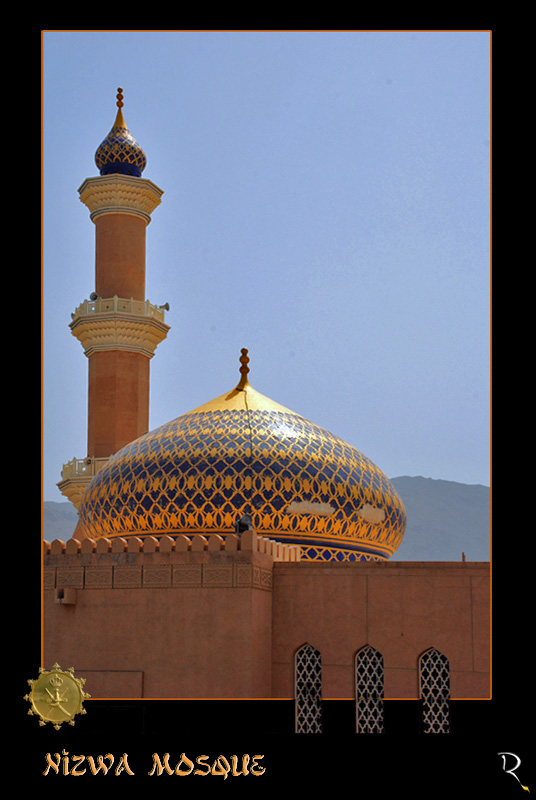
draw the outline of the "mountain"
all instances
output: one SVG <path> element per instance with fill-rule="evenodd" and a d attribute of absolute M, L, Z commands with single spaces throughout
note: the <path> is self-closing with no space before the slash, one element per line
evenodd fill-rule
<path fill-rule="evenodd" d="M 420 477 L 401 476 L 390 480 L 399 493 L 406 507 L 408 522 L 403 542 L 391 560 L 422 561 L 461 561 L 463 552 L 468 561 L 488 561 L 490 557 L 490 488 L 480 485 L 472 485 Z M 72 536 L 77 522 L 77 512 L 71 503 L 46 501 L 44 505 L 44 539 L 50 542 L 56 538 L 65 541 Z"/>
<path fill-rule="evenodd" d="M 72 537 L 74 531 L 78 520 L 78 514 L 74 506 L 69 502 L 61 502 L 45 501 L 43 512 L 43 536 L 46 541 L 50 542 L 55 539 L 59 539 L 65 541 Z"/>
<path fill-rule="evenodd" d="M 440 560 L 460 561 L 464 552 L 467 561 L 490 561 L 490 529 L 491 525 L 490 502 L 490 488 L 482 485 L 469 485 L 455 482 L 419 477 L 402 476 L 390 480 L 403 500 L 407 514 L 407 526 L 403 541 L 392 560 Z"/>

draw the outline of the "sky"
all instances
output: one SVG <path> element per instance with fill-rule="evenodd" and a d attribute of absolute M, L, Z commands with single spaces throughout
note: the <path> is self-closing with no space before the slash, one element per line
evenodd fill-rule
<path fill-rule="evenodd" d="M 93 156 L 115 121 L 117 87 L 123 88 L 125 122 L 148 156 L 144 177 L 165 191 L 147 229 L 146 299 L 157 305 L 170 304 L 165 320 L 171 329 L 151 360 L 150 431 L 236 386 L 241 349 L 249 348 L 250 383 L 261 393 L 337 435 L 369 457 L 390 478 L 407 475 L 490 486 L 490 35 L 489 31 L 44 31 L 42 39 L 42 206 L 43 500 L 65 502 L 57 487 L 63 463 L 87 455 L 87 360 L 68 326 L 74 309 L 94 291 L 94 226 L 76 191 L 86 178 L 98 175 Z"/>

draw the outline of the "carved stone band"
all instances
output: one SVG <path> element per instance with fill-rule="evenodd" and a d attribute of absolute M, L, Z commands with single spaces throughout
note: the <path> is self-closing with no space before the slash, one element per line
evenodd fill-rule
<path fill-rule="evenodd" d="M 152 212 L 160 204 L 163 191 L 149 180 L 126 175 L 114 174 L 86 179 L 79 189 L 80 200 L 88 207 L 92 221 L 98 215 L 114 213 L 122 213 L 133 214 L 142 218 L 148 225 L 150 221 Z"/>
<path fill-rule="evenodd" d="M 107 350 L 124 350 L 141 353 L 151 359 L 159 343 L 164 340 L 170 327 L 152 316 L 132 315 L 116 312 L 108 312 L 100 314 L 84 315 L 76 317 L 69 325 L 74 336 L 81 342 L 85 355 L 89 357 L 93 352 Z"/>

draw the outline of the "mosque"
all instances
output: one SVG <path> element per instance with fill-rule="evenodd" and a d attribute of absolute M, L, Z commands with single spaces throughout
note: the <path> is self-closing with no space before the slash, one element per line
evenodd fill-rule
<path fill-rule="evenodd" d="M 389 562 L 403 539 L 407 517 L 403 502 L 386 476 L 366 456 L 334 435 L 256 391 L 250 383 L 250 357 L 245 347 L 229 367 L 229 383 L 218 397 L 149 432 L 149 363 L 168 331 L 164 307 L 151 304 L 145 297 L 145 233 L 164 192 L 143 176 L 147 156 L 128 130 L 123 115 L 123 92 L 118 89 L 116 120 L 94 156 L 99 175 L 85 179 L 78 192 L 95 226 L 95 289 L 72 313 L 71 332 L 80 341 L 88 361 L 88 455 L 64 465 L 59 489 L 78 509 L 79 521 L 70 541 L 44 542 L 44 662 L 73 665 L 93 698 L 152 698 L 293 699 L 296 733 L 322 733 L 323 699 L 355 700 L 356 732 L 382 733 L 384 699 L 421 699 L 423 731 L 432 733 L 449 732 L 449 706 L 451 699 L 490 698 L 490 565 L 486 562 Z"/>

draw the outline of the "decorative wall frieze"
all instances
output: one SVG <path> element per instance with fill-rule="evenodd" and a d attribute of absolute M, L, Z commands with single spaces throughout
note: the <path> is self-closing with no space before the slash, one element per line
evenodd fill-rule
<path fill-rule="evenodd" d="M 273 590 L 272 569 L 238 563 L 216 564 L 158 564 L 157 565 L 123 564 L 68 566 L 46 565 L 44 571 L 44 587 L 51 590 L 69 587 L 77 589 L 122 589 L 173 588 L 177 589 L 198 588 L 254 588 L 270 592 Z"/>
<path fill-rule="evenodd" d="M 148 224 L 151 219 L 151 215 L 155 208 L 160 204 L 163 191 L 149 180 L 136 177 L 118 174 L 114 174 L 86 179 L 78 190 L 80 197 L 80 201 L 86 205 L 90 212 L 90 217 L 93 221 L 98 216 L 104 214 L 119 213 L 132 214 L 141 218 Z"/>

